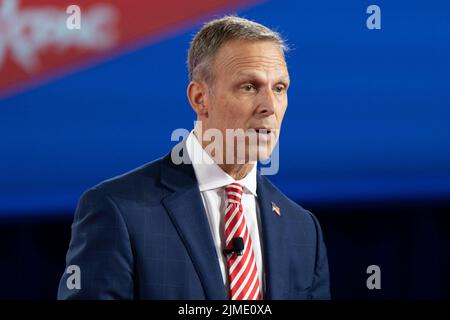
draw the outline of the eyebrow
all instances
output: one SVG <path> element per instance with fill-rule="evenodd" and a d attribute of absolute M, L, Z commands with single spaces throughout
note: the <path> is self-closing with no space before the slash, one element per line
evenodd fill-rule
<path fill-rule="evenodd" d="M 235 74 L 239 77 L 237 78 L 261 78 L 258 76 L 258 72 L 250 71 L 240 71 Z M 278 77 L 278 81 L 290 82 L 290 78 L 289 75 L 284 75 L 279 78 Z"/>

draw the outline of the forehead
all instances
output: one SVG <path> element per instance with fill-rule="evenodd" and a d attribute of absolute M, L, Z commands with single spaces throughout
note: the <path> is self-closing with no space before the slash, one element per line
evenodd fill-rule
<path fill-rule="evenodd" d="M 218 76 L 223 75 L 229 76 L 238 75 L 250 71 L 260 71 L 277 75 L 287 75 L 288 71 L 282 50 L 279 45 L 271 41 L 247 41 L 233 40 L 225 43 L 218 51 L 215 56 L 213 66 Z"/>

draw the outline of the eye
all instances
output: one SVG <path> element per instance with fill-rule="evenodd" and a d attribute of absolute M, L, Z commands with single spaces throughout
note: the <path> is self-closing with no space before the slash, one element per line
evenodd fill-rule
<path fill-rule="evenodd" d="M 282 84 L 278 84 L 277 86 L 276 84 L 275 91 L 277 93 L 282 93 L 286 91 L 286 86 Z"/>
<path fill-rule="evenodd" d="M 243 85 L 242 84 L 241 89 L 246 92 L 251 92 L 256 91 L 256 87 L 252 84 L 250 83 L 248 83 Z"/>

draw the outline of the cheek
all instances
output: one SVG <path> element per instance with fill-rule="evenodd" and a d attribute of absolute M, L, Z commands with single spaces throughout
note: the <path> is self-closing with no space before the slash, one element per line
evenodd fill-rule
<path fill-rule="evenodd" d="M 280 123 L 283 119 L 286 111 L 286 107 L 284 107 L 280 112 L 279 119 L 280 117 Z"/>
<path fill-rule="evenodd" d="M 282 105 L 284 106 L 280 106 L 277 110 L 276 113 L 276 117 L 279 125 L 281 125 L 283 119 L 287 108 L 287 105 Z"/>
<path fill-rule="evenodd" d="M 246 108 L 246 104 L 232 96 L 221 96 L 216 99 L 215 103 L 215 108 L 216 120 L 220 123 L 225 127 L 230 128 L 241 128 L 246 121 L 246 119 L 251 118 L 251 108 Z"/>

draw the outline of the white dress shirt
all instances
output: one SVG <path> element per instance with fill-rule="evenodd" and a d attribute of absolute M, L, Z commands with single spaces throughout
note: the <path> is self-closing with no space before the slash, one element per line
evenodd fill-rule
<path fill-rule="evenodd" d="M 222 252 L 225 247 L 225 231 L 224 227 L 225 205 L 226 196 L 225 191 L 225 186 L 235 182 L 244 186 L 241 202 L 248 230 L 252 240 L 260 286 L 263 295 L 264 291 L 263 262 L 260 238 L 260 222 L 259 207 L 256 199 L 257 195 L 256 192 L 257 184 L 256 177 L 257 169 L 255 164 L 250 172 L 242 180 L 235 180 L 218 166 L 203 148 L 192 130 L 186 140 L 186 149 L 193 166 L 209 223 L 217 254 L 225 286 L 229 288 L 227 261 L 225 256 Z"/>

